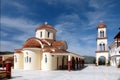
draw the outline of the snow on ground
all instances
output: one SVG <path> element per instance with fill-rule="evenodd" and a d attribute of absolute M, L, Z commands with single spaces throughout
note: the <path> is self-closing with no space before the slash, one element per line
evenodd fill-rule
<path fill-rule="evenodd" d="M 49 71 L 33 70 L 12 70 L 12 78 L 9 80 L 120 80 L 120 68 L 117 68 L 109 66 L 110 67 L 104 66 L 98 66 L 98 67 L 91 65 L 90 65 L 85 68 L 81 70 L 72 71 L 68 72 L 67 70 L 63 70 Z"/>

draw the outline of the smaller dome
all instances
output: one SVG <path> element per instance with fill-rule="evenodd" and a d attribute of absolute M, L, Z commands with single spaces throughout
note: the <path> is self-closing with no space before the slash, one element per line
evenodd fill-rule
<path fill-rule="evenodd" d="M 51 29 L 56 31 L 56 29 L 51 26 L 47 24 L 43 24 L 39 26 L 36 28 L 36 31 L 42 29 Z"/>
<path fill-rule="evenodd" d="M 23 48 L 41 48 L 41 44 L 39 42 L 36 38 L 31 38 L 29 39 L 24 43 Z"/>
<path fill-rule="evenodd" d="M 98 28 L 105 28 L 107 26 L 103 23 L 99 23 L 101 24 L 98 24 Z"/>

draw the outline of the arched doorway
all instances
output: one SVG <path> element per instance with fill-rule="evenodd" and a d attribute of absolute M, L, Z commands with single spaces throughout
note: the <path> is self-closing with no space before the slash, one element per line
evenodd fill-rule
<path fill-rule="evenodd" d="M 64 55 L 62 58 L 62 69 L 64 69 L 64 65 L 65 57 Z"/>
<path fill-rule="evenodd" d="M 77 57 L 76 60 L 76 67 L 78 70 L 78 62 L 79 62 Z"/>
<path fill-rule="evenodd" d="M 106 58 L 104 56 L 100 56 L 98 60 L 98 65 L 106 65 Z"/>
<path fill-rule="evenodd" d="M 72 69 L 75 70 L 75 59 L 76 58 L 72 57 Z"/>

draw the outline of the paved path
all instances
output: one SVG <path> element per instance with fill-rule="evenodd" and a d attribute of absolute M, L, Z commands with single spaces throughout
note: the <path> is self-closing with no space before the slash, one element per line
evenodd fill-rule
<path fill-rule="evenodd" d="M 67 70 L 59 71 L 61 70 L 53 71 L 48 71 L 34 70 L 35 71 L 31 70 L 13 70 L 12 73 L 12 79 L 9 80 L 120 80 L 120 67 L 119 69 L 114 67 L 98 66 L 100 67 L 92 66 L 92 65 L 85 68 L 82 70 L 73 71 L 69 72 Z"/>

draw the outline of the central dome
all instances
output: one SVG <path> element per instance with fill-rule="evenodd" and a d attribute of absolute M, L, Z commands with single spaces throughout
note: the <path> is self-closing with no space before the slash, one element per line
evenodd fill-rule
<path fill-rule="evenodd" d="M 51 26 L 47 24 L 43 24 L 39 26 L 36 28 L 36 32 L 37 30 L 46 29 L 51 29 L 56 31 L 56 29 Z"/>

